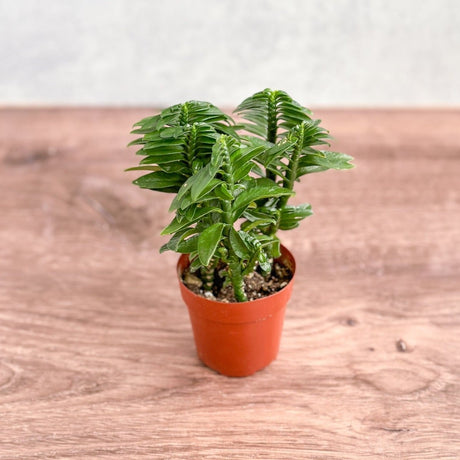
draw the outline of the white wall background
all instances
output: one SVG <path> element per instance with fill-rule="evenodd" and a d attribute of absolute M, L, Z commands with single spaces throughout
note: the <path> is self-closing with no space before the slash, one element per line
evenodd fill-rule
<path fill-rule="evenodd" d="M 285 89 L 301 102 L 313 106 L 460 106 L 460 0 L 117 0 L 0 0 L 0 105 L 36 104 L 165 105 L 192 98 L 212 101 L 225 106 L 233 106 L 249 94 L 266 87 Z"/>

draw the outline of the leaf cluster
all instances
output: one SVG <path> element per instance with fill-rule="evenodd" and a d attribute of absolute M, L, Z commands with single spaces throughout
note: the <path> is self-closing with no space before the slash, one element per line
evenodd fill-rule
<path fill-rule="evenodd" d="M 140 187 L 175 194 L 169 210 L 176 215 L 161 234 L 171 235 L 169 241 L 161 247 L 161 252 L 168 250 L 189 254 L 192 271 L 206 272 L 208 278 L 216 272 L 233 286 L 237 300 L 246 301 L 243 279 L 257 269 L 264 274 L 270 273 L 272 260 L 280 255 L 280 243 L 276 231 L 296 228 L 302 220 L 313 213 L 309 204 L 289 205 L 287 200 L 294 195 L 294 184 L 304 175 L 331 169 L 350 169 L 352 157 L 342 153 L 319 149 L 330 141 L 329 132 L 320 125 L 320 120 L 313 120 L 311 111 L 303 107 L 284 92 L 266 89 L 244 100 L 235 111 L 245 122 L 238 125 L 231 118 L 209 102 L 191 101 L 169 107 L 157 115 L 143 119 L 134 125 L 133 133 L 141 136 L 129 144 L 141 146 L 137 153 L 143 157 L 138 166 L 128 170 L 150 171 L 133 182 Z"/>

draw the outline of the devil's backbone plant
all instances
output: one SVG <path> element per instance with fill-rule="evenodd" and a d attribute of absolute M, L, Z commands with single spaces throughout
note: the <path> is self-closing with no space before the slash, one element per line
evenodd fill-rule
<path fill-rule="evenodd" d="M 175 194 L 170 207 L 175 216 L 161 234 L 172 236 L 160 251 L 170 250 L 189 255 L 190 270 L 199 274 L 205 290 L 213 290 L 216 275 L 232 286 L 237 301 L 247 301 L 244 278 L 257 270 L 264 276 L 269 276 L 274 258 L 280 256 L 280 242 L 277 230 L 289 230 L 298 226 L 301 220 L 312 214 L 310 204 L 289 205 L 287 200 L 294 195 L 294 184 L 304 175 L 330 169 L 349 169 L 351 157 L 342 153 L 319 149 L 318 146 L 328 145 L 329 133 L 320 126 L 320 120 L 311 119 L 311 112 L 296 102 L 285 92 L 266 89 L 248 98 L 237 107 L 236 112 L 245 121 L 240 124 L 208 102 L 192 101 L 170 107 L 159 114 L 139 121 L 132 132 L 142 136 L 129 144 L 142 146 L 137 154 L 143 156 L 139 166 L 128 169 L 150 171 L 133 182 L 140 187 Z"/>

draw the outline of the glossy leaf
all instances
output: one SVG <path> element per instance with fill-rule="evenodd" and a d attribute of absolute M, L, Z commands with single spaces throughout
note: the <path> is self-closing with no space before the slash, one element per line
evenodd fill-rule
<path fill-rule="evenodd" d="M 218 171 L 219 165 L 215 164 L 209 163 L 196 174 L 190 181 L 192 182 L 191 189 L 191 198 L 195 201 L 198 197 L 209 185 Z"/>
<path fill-rule="evenodd" d="M 230 244 L 233 250 L 238 257 L 244 260 L 250 259 L 251 255 L 251 251 L 242 237 L 243 232 L 238 232 L 232 227 L 230 231 L 229 238 Z"/>
<path fill-rule="evenodd" d="M 158 166 L 154 165 L 148 165 L 144 166 L 141 166 L 133 167 L 125 169 L 125 171 L 131 171 L 144 170 L 155 171 L 159 171 L 162 169 Z"/>
<path fill-rule="evenodd" d="M 202 267 L 202 264 L 198 256 L 196 255 L 195 257 L 191 258 L 191 262 L 189 268 L 192 273 L 196 272 L 196 271 Z"/>
<path fill-rule="evenodd" d="M 350 163 L 354 158 L 341 152 L 328 151 L 324 150 L 317 150 L 303 156 L 299 163 L 300 167 L 308 166 L 312 166 L 314 165 L 329 169 L 350 169 L 354 166 Z"/>
<path fill-rule="evenodd" d="M 267 227 L 267 226 L 272 224 L 274 220 L 270 219 L 260 219 L 252 222 L 248 221 L 247 221 L 243 223 L 242 222 L 241 229 L 247 232 L 251 231 L 251 230 L 263 227 Z"/>
<path fill-rule="evenodd" d="M 268 179 L 261 178 L 259 179 L 254 179 L 248 188 L 239 194 L 234 203 L 233 219 L 235 220 L 240 217 L 246 208 L 252 203 L 260 199 L 278 197 L 286 195 L 290 197 L 294 193 L 279 186 L 274 182 Z"/>
<path fill-rule="evenodd" d="M 188 227 L 188 229 L 184 229 L 175 233 L 171 238 L 168 243 L 164 244 L 160 249 L 160 253 L 162 253 L 169 250 L 174 251 L 178 251 L 178 248 L 184 239 L 197 232 L 194 228 L 189 229 Z"/>
<path fill-rule="evenodd" d="M 180 153 L 175 154 L 171 153 L 167 154 L 163 154 L 149 155 L 142 159 L 140 163 L 142 165 L 151 164 L 155 164 L 164 165 L 170 163 L 174 163 L 180 161 L 184 159 L 183 155 Z"/>
<path fill-rule="evenodd" d="M 279 228 L 282 230 L 289 230 L 298 227 L 300 221 L 313 214 L 310 204 L 301 204 L 303 205 L 293 206 L 288 205 L 281 209 L 280 216 Z"/>
<path fill-rule="evenodd" d="M 171 234 L 176 232 L 197 222 L 205 216 L 209 214 L 215 212 L 220 213 L 223 211 L 217 207 L 203 207 L 195 209 L 192 215 L 187 217 L 185 216 L 176 216 L 168 226 L 164 228 L 161 233 L 162 235 Z"/>
<path fill-rule="evenodd" d="M 259 265 L 264 275 L 268 275 L 271 270 L 272 265 L 271 264 L 269 260 L 265 251 L 261 250 L 259 253 L 258 258 Z"/>
<path fill-rule="evenodd" d="M 197 248 L 200 261 L 204 266 L 208 266 L 214 254 L 221 239 L 224 223 L 215 223 L 207 228 L 199 235 Z"/>
<path fill-rule="evenodd" d="M 161 171 L 158 171 L 145 175 L 133 181 L 134 184 L 142 188 L 147 188 L 153 190 L 158 190 L 174 188 L 178 190 L 182 184 L 185 179 L 185 177 L 179 174 L 171 174 Z"/>
<path fill-rule="evenodd" d="M 212 192 L 221 182 L 216 179 L 212 179 L 208 184 L 203 190 L 200 195 L 193 201 L 191 193 L 187 193 L 186 195 L 182 197 L 179 207 L 180 210 L 184 210 L 193 205 L 198 205 L 196 204 L 201 203 L 212 200 L 216 200 L 217 194 Z"/>
<path fill-rule="evenodd" d="M 228 189 L 226 184 L 224 183 L 220 183 L 220 184 L 215 190 L 215 195 L 219 198 L 223 200 L 233 200 L 233 196 Z"/>
<path fill-rule="evenodd" d="M 180 242 L 177 247 L 176 251 L 183 254 L 189 254 L 194 252 L 198 250 L 198 245 L 199 235 L 193 235 L 193 236 Z"/>

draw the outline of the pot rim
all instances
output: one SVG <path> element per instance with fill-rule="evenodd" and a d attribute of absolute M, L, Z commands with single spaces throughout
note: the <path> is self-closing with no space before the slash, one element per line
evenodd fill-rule
<path fill-rule="evenodd" d="M 289 259 L 291 266 L 289 267 L 292 272 L 292 277 L 286 285 L 281 289 L 267 296 L 258 299 L 241 302 L 224 302 L 219 300 L 206 298 L 195 293 L 188 288 L 182 279 L 182 269 L 181 265 L 187 260 L 188 264 L 188 254 L 183 254 L 180 256 L 176 265 L 176 270 L 179 281 L 182 287 L 186 289 L 191 296 L 198 299 L 202 302 L 221 305 L 224 306 L 233 306 L 244 307 L 250 305 L 255 305 L 263 303 L 272 298 L 279 295 L 291 286 L 294 281 L 296 270 L 296 262 L 294 257 L 290 250 L 285 246 L 280 244 L 281 256 L 274 260 L 279 260 L 283 258 L 283 256 Z"/>

